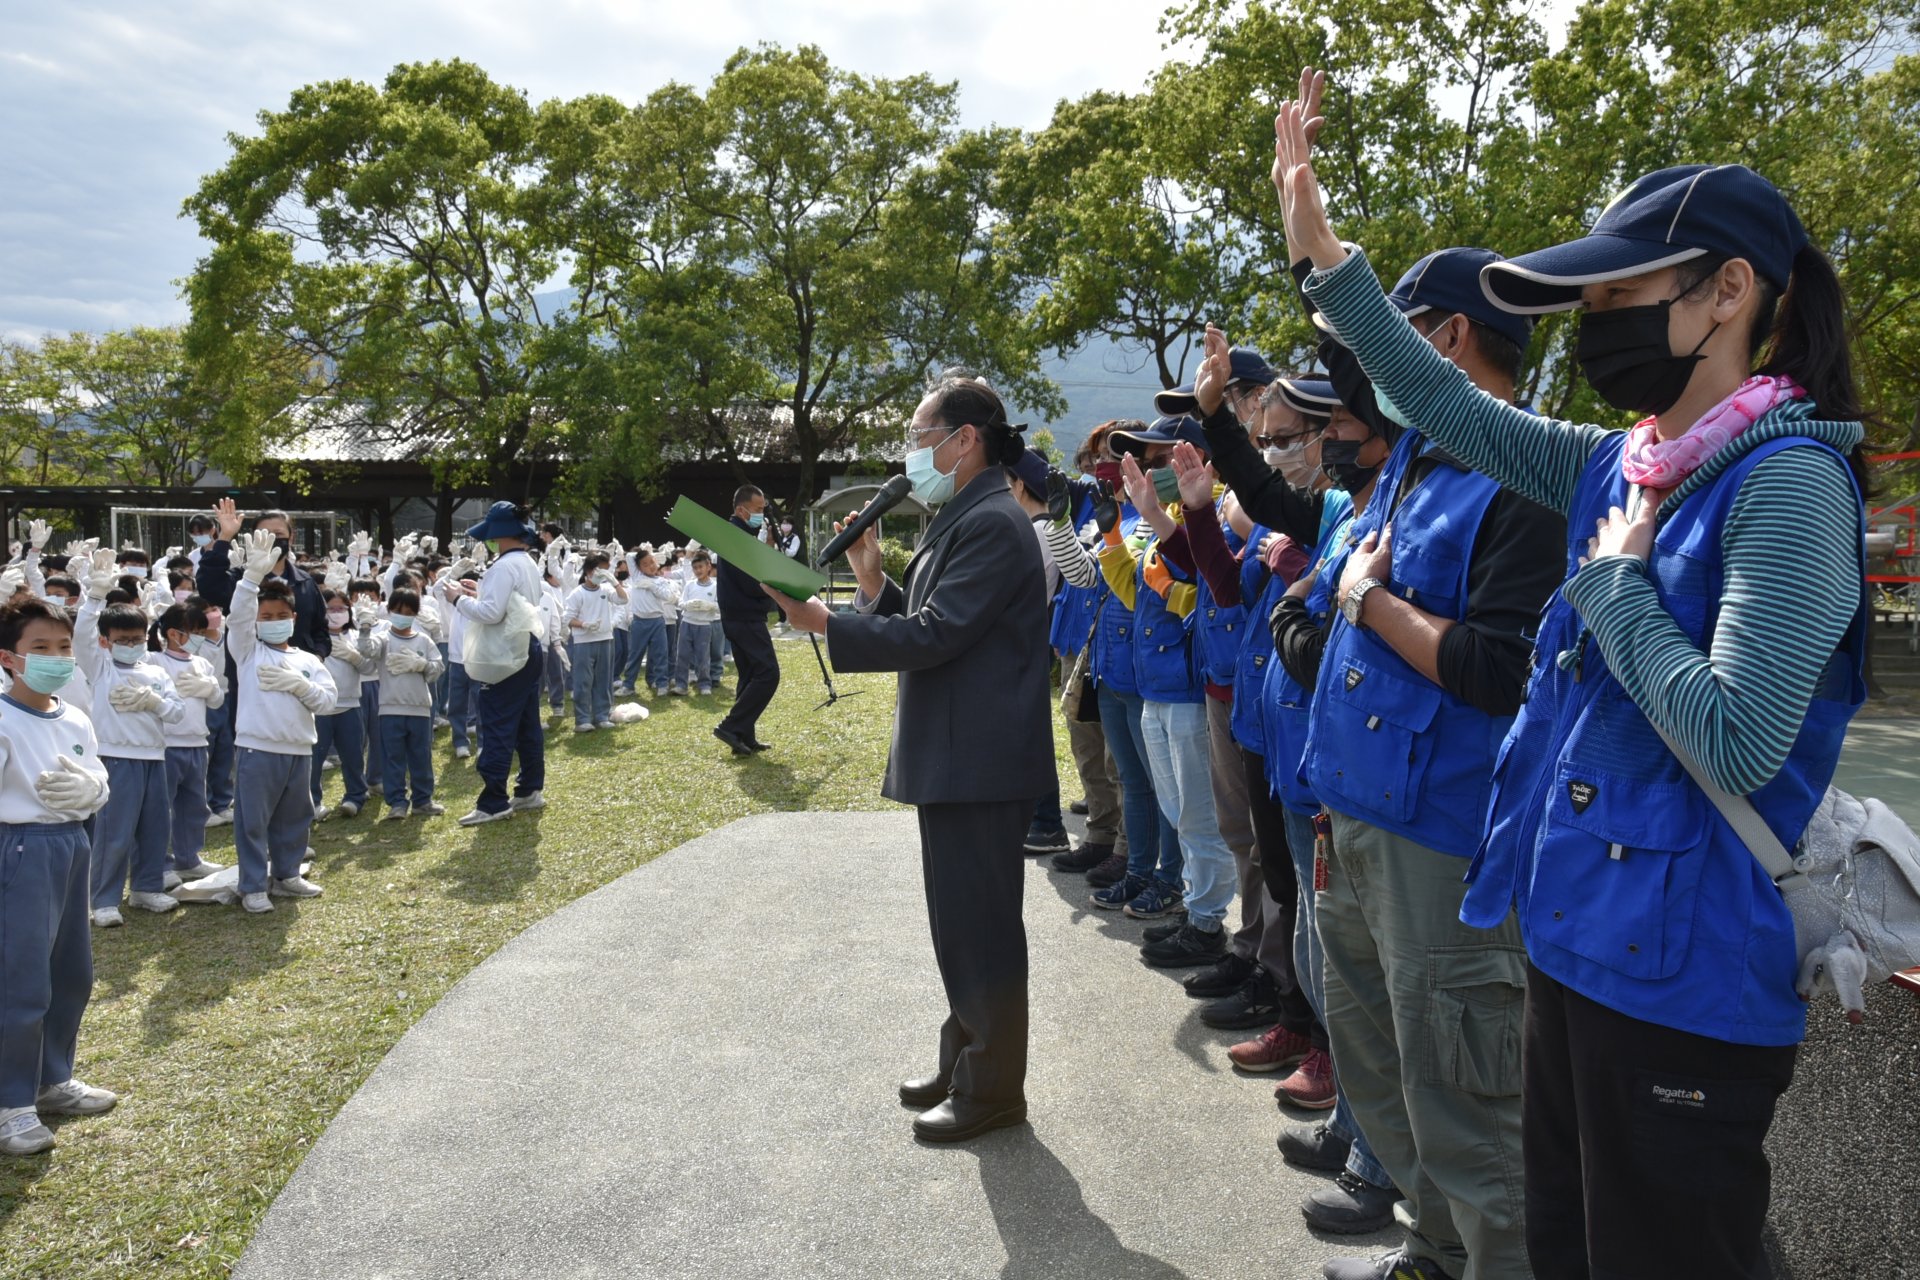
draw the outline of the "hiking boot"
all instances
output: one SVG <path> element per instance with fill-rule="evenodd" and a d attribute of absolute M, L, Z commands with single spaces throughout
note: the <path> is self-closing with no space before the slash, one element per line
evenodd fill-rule
<path fill-rule="evenodd" d="M 1145 944 L 1141 950 L 1142 959 L 1149 965 L 1158 968 L 1177 968 L 1209 964 L 1219 957 L 1224 947 L 1224 928 L 1208 932 L 1190 923 L 1185 924 L 1172 936 L 1158 942 Z"/>
<path fill-rule="evenodd" d="M 1333 1183 L 1315 1189 L 1301 1202 L 1301 1211 L 1308 1225 L 1317 1230 L 1338 1234 L 1358 1235 L 1384 1229 L 1394 1223 L 1394 1207 L 1400 1198 L 1396 1188 L 1376 1186 L 1343 1169 Z"/>
<path fill-rule="evenodd" d="M 1230 951 L 1218 963 L 1188 975 L 1183 979 L 1183 986 L 1189 996 L 1202 999 L 1215 999 L 1234 994 L 1256 970 L 1254 961 Z"/>
<path fill-rule="evenodd" d="M 1274 1025 L 1279 1017 L 1279 1003 L 1277 985 L 1263 967 L 1255 966 L 1253 971 L 1235 992 L 1202 1008 L 1200 1018 L 1205 1025 L 1220 1029 L 1249 1029 Z"/>
<path fill-rule="evenodd" d="M 1065 872 L 1086 872 L 1100 865 L 1113 855 L 1114 846 L 1110 844 L 1085 842 L 1068 850 L 1054 855 L 1050 864 L 1054 870 Z"/>
<path fill-rule="evenodd" d="M 1125 913 L 1133 919 L 1157 919 L 1173 914 L 1184 914 L 1186 909 L 1181 889 L 1159 880 L 1147 880 L 1143 886 L 1125 906 Z M 1217 948 L 1209 958 L 1220 954 Z"/>
<path fill-rule="evenodd" d="M 1028 854 L 1054 854 L 1068 851 L 1071 847 L 1070 837 L 1063 826 L 1047 827 L 1036 824 L 1030 826 L 1023 844 L 1024 851 Z"/>
<path fill-rule="evenodd" d="M 1103 910 L 1118 910 L 1124 907 L 1147 886 L 1148 882 L 1142 877 L 1127 873 L 1120 880 L 1095 891 L 1088 897 L 1092 905 Z"/>
<path fill-rule="evenodd" d="M 1326 1110 L 1335 1106 L 1336 1094 L 1333 1064 L 1327 1051 L 1315 1047 L 1302 1061 L 1294 1072 L 1276 1086 L 1275 1096 L 1278 1101 L 1311 1110 Z"/>
<path fill-rule="evenodd" d="M 1228 1056 L 1235 1066 L 1250 1072 L 1270 1072 L 1293 1066 L 1303 1060 L 1313 1047 L 1308 1038 L 1276 1024 L 1258 1038 L 1232 1046 L 1228 1051 Z"/>
<path fill-rule="evenodd" d="M 1085 878 L 1090 885 L 1096 888 L 1104 888 L 1118 883 L 1127 876 L 1128 858 L 1123 854 L 1116 852 L 1109 855 L 1103 860 L 1085 873 Z"/>
<path fill-rule="evenodd" d="M 1351 1147 L 1350 1140 L 1334 1136 L 1325 1122 L 1287 1125 L 1278 1136 L 1276 1144 L 1285 1162 L 1298 1168 L 1322 1172 L 1337 1172 L 1344 1170 Z"/>

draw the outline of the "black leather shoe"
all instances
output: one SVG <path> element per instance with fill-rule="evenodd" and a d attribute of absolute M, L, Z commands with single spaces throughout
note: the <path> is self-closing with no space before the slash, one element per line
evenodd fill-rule
<path fill-rule="evenodd" d="M 747 739 L 747 744 L 751 751 L 758 753 L 772 749 L 772 744 L 761 741 L 756 738 Z"/>
<path fill-rule="evenodd" d="M 1394 1206 L 1401 1197 L 1393 1187 L 1378 1187 L 1344 1170 L 1332 1184 L 1318 1188 L 1302 1202 L 1301 1209 L 1307 1224 L 1314 1229 L 1335 1234 L 1364 1234 L 1384 1229 L 1394 1223 Z"/>
<path fill-rule="evenodd" d="M 1148 943 L 1141 948 L 1141 956 L 1145 963 L 1155 968 L 1175 968 L 1205 966 L 1219 960 L 1225 952 L 1225 929 L 1221 928 L 1209 933 L 1186 922 L 1173 935 L 1156 942 Z"/>
<path fill-rule="evenodd" d="M 1216 963 L 1189 974 L 1182 981 L 1183 988 L 1190 997 L 1213 1000 L 1232 995 L 1252 976 L 1256 967 L 1253 961 L 1230 951 Z"/>
<path fill-rule="evenodd" d="M 994 1129 L 1024 1124 L 1028 1115 L 1025 1101 L 996 1104 L 986 1104 L 953 1095 L 916 1118 L 912 1125 L 915 1136 L 923 1141 L 935 1143 L 954 1143 L 968 1141 Z"/>
<path fill-rule="evenodd" d="M 1310 1124 L 1292 1124 L 1282 1130 L 1277 1139 L 1277 1146 L 1285 1162 L 1299 1168 L 1323 1172 L 1338 1172 L 1344 1169 L 1351 1146 L 1350 1141 L 1332 1135 L 1325 1122 Z"/>
<path fill-rule="evenodd" d="M 923 1111 L 938 1105 L 947 1099 L 951 1090 L 951 1081 L 940 1076 L 936 1073 L 909 1079 L 899 1085 L 899 1096 L 903 1104 Z"/>
<path fill-rule="evenodd" d="M 1082 816 L 1087 816 L 1090 811 L 1087 801 L 1083 799 L 1074 801 L 1069 805 L 1069 810 L 1072 814 Z"/>
<path fill-rule="evenodd" d="M 1066 852 L 1055 854 L 1051 860 L 1051 866 L 1057 871 L 1083 873 L 1105 862 L 1115 851 L 1111 844 L 1084 842 Z"/>
<path fill-rule="evenodd" d="M 1271 1026 L 1280 1020 L 1279 996 L 1276 984 L 1263 968 L 1257 967 L 1234 993 L 1204 1006 L 1199 1014 L 1204 1025 L 1220 1029 L 1246 1029 Z"/>
<path fill-rule="evenodd" d="M 735 756 L 747 756 L 753 754 L 752 748 L 748 742 L 722 726 L 718 726 L 712 731 L 715 737 L 730 747 Z"/>

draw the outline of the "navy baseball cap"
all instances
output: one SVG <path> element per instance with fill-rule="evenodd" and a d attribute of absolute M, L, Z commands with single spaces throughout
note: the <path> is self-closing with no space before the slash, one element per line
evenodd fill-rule
<path fill-rule="evenodd" d="M 1161 416 L 1146 431 L 1124 431 L 1116 428 L 1108 435 L 1108 447 L 1115 452 L 1141 454 L 1149 445 L 1174 444 L 1183 441 L 1192 444 L 1204 454 L 1211 454 L 1201 425 L 1192 415 Z"/>
<path fill-rule="evenodd" d="M 1523 349 L 1529 344 L 1533 326 L 1532 317 L 1500 306 L 1486 294 L 1482 282 L 1486 269 L 1503 261 L 1499 255 L 1482 248 L 1455 247 L 1439 250 L 1418 260 L 1398 281 L 1388 298 L 1408 318 L 1430 311 L 1461 314 L 1497 332 Z M 1317 327 L 1339 340 L 1337 334 L 1319 312 L 1312 317 Z"/>
<path fill-rule="evenodd" d="M 1321 418 L 1330 417 L 1332 410 L 1341 403 L 1331 381 L 1282 377 L 1277 380 L 1281 398 L 1291 407 L 1305 415 Z"/>
<path fill-rule="evenodd" d="M 1747 259 L 1757 273 L 1783 292 L 1788 285 L 1796 255 L 1810 242 L 1803 225 L 1778 189 L 1750 168 L 1732 164 L 1676 166 L 1651 173 L 1633 183 L 1607 206 L 1584 238 L 1488 265 L 1482 272 L 1481 285 L 1486 296 L 1504 310 L 1525 314 L 1540 314 L 1576 308 L 1585 285 L 1627 278 L 1710 254 Z"/>
<path fill-rule="evenodd" d="M 1228 386 L 1245 385 L 1268 386 L 1277 375 L 1260 354 L 1252 349 L 1235 347 L 1230 350 L 1231 370 Z M 1174 416 L 1194 414 L 1198 407 L 1192 381 L 1175 388 L 1157 393 L 1154 399 L 1155 410 L 1160 414 Z"/>
<path fill-rule="evenodd" d="M 1043 501 L 1047 498 L 1049 465 L 1044 457 L 1032 449 L 1026 449 L 1009 468 L 1030 494 Z"/>

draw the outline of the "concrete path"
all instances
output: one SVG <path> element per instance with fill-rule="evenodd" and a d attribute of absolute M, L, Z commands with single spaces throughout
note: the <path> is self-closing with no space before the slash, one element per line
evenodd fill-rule
<path fill-rule="evenodd" d="M 1239 1035 L 1207 1030 L 1172 976 L 1140 965 L 1134 952 L 1141 926 L 1086 906 L 1084 880 L 1030 865 L 1027 905 L 1033 973 L 1031 1124 L 952 1150 L 917 1145 L 893 1090 L 899 1078 L 931 1066 L 941 1004 L 926 926 L 911 814 L 777 814 L 744 820 L 683 846 L 532 927 L 477 969 L 407 1034 L 336 1119 L 274 1204 L 236 1274 L 243 1280 L 485 1278 L 1016 1277 L 1092 1280 L 1316 1276 L 1326 1257 L 1384 1247 L 1385 1238 L 1325 1242 L 1307 1233 L 1296 1206 L 1318 1179 L 1283 1165 L 1272 1143 L 1282 1121 L 1268 1079 L 1236 1076 L 1223 1052 Z"/>

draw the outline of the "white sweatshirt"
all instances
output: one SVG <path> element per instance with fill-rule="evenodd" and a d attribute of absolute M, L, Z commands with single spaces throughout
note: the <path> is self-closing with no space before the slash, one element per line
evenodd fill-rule
<path fill-rule="evenodd" d="M 566 634 L 578 644 L 611 642 L 614 630 L 613 621 L 617 601 L 606 587 L 593 588 L 584 585 L 575 588 L 566 598 L 565 606 Z M 576 622 L 582 623 L 578 627 L 571 625 Z"/>
<path fill-rule="evenodd" d="M 710 575 L 704 584 L 696 579 L 685 584 L 682 589 L 680 604 L 682 620 L 691 625 L 711 625 L 720 621 L 720 614 L 717 598 L 717 575 Z"/>
<path fill-rule="evenodd" d="M 399 715 L 429 718 L 432 713 L 432 682 L 436 680 L 443 665 L 437 646 L 419 627 L 417 622 L 410 634 L 402 635 L 385 625 L 372 645 L 376 668 L 384 672 L 379 709 L 379 716 Z M 402 651 L 413 653 L 426 660 L 429 665 L 424 672 L 394 672 L 386 666 L 390 655 Z"/>
<path fill-rule="evenodd" d="M 181 675 L 192 672 L 213 681 L 216 691 L 208 698 L 191 697 L 183 693 L 179 694 L 186 712 L 180 720 L 166 727 L 165 740 L 167 747 L 199 748 L 207 746 L 209 738 L 206 720 L 208 710 L 220 707 L 225 699 L 225 687 L 208 659 L 163 651 L 155 656 L 161 668 L 176 683 Z"/>
<path fill-rule="evenodd" d="M 532 609 L 539 610 L 543 585 L 540 564 L 523 550 L 504 552 L 488 565 L 479 583 L 477 596 L 460 600 L 457 607 L 467 624 L 497 625 L 505 619 L 510 596 L 519 594 Z"/>
<path fill-rule="evenodd" d="M 74 648 L 77 665 L 87 670 L 92 690 L 91 715 L 102 755 L 112 759 L 164 761 L 168 726 L 183 720 L 187 710 L 169 675 L 147 656 L 132 664 L 118 663 L 100 642 L 99 621 L 105 605 L 88 596 L 75 621 Z M 151 688 L 160 694 L 162 703 L 158 711 L 122 712 L 111 707 L 112 690 L 127 684 Z"/>
<path fill-rule="evenodd" d="M 629 613 L 631 618 L 637 620 L 661 618 L 671 621 L 675 619 L 681 584 L 664 575 L 649 577 L 635 568 L 628 579 Z"/>
<path fill-rule="evenodd" d="M 0 824 L 55 823 L 82 821 L 105 804 L 107 776 L 99 755 L 93 725 L 79 706 L 57 696 L 50 711 L 44 714 L 8 698 L 0 706 Z M 57 769 L 60 754 L 83 766 L 104 785 L 98 804 L 83 812 L 60 812 L 49 809 L 40 799 L 35 785 L 41 773 Z"/>
<path fill-rule="evenodd" d="M 309 755 L 317 739 L 314 716 L 332 712 L 338 695 L 323 660 L 298 648 L 277 649 L 259 642 L 257 630 L 259 587 L 243 578 L 236 585 L 224 636 L 242 687 L 235 719 L 235 746 L 277 754 Z M 260 687 L 259 674 L 265 667 L 291 667 L 309 681 L 309 690 L 302 696 Z"/>
<path fill-rule="evenodd" d="M 325 661 L 327 673 L 334 680 L 336 692 L 335 711 L 342 711 L 359 708 L 362 677 L 374 667 L 372 631 L 356 628 L 350 624 L 340 632 L 329 631 L 329 641 L 342 636 L 349 642 L 348 657 L 344 659 L 331 654 Z"/>

